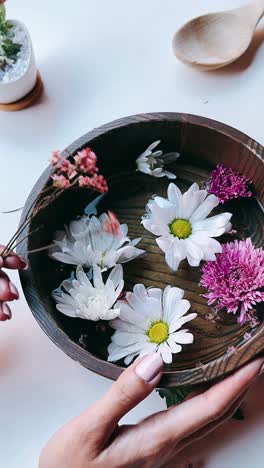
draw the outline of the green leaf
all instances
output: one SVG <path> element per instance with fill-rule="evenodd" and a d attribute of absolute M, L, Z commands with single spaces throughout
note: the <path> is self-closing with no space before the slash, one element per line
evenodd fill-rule
<path fill-rule="evenodd" d="M 2 4 L 0 6 L 0 23 L 5 21 L 6 17 L 6 11 L 5 6 L 6 5 Z"/>
<path fill-rule="evenodd" d="M 161 398 L 165 398 L 167 407 L 168 408 L 176 404 L 178 404 L 185 400 L 185 399 L 192 391 L 192 389 L 186 388 L 173 388 L 169 389 L 161 389 L 157 390 Z"/>

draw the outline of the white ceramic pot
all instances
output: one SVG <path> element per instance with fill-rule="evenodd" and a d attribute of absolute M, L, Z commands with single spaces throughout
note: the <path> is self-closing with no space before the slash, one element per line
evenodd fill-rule
<path fill-rule="evenodd" d="M 13 24 L 18 24 L 23 28 L 27 35 L 29 40 L 29 51 L 30 57 L 29 61 L 28 66 L 25 72 L 20 78 L 7 82 L 0 82 L 0 104 L 7 104 L 18 101 L 28 94 L 34 87 L 36 83 L 37 77 L 37 71 L 34 53 L 30 36 L 28 31 L 25 25 L 19 21 L 15 20 L 8 20 Z"/>

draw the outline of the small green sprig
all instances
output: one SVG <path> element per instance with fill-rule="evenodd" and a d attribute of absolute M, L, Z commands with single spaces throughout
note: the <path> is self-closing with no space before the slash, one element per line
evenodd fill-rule
<path fill-rule="evenodd" d="M 13 40 L 14 36 L 13 28 L 14 28 L 13 24 L 6 19 L 6 12 L 4 4 L 0 4 L 0 69 L 4 69 L 8 65 L 12 64 L 16 62 L 18 53 L 21 49 L 22 45 L 17 43 Z"/>

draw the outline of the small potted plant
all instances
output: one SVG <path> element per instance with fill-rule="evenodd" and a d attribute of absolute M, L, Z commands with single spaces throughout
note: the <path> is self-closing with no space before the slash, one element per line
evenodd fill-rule
<path fill-rule="evenodd" d="M 37 77 L 37 72 L 34 54 L 29 33 L 24 24 L 16 20 L 6 20 L 5 0 L 0 0 L 0 104 L 8 104 L 16 102 L 20 100 L 30 93 L 36 85 Z"/>

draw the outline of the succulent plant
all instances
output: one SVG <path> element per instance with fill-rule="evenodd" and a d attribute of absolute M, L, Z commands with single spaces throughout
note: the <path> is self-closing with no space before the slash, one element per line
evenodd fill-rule
<path fill-rule="evenodd" d="M 17 43 L 13 40 L 14 37 L 13 24 L 6 19 L 5 5 L 0 1 L 0 69 L 5 69 L 6 65 L 10 65 L 17 61 L 17 55 L 20 50 L 22 46 L 21 44 Z"/>

